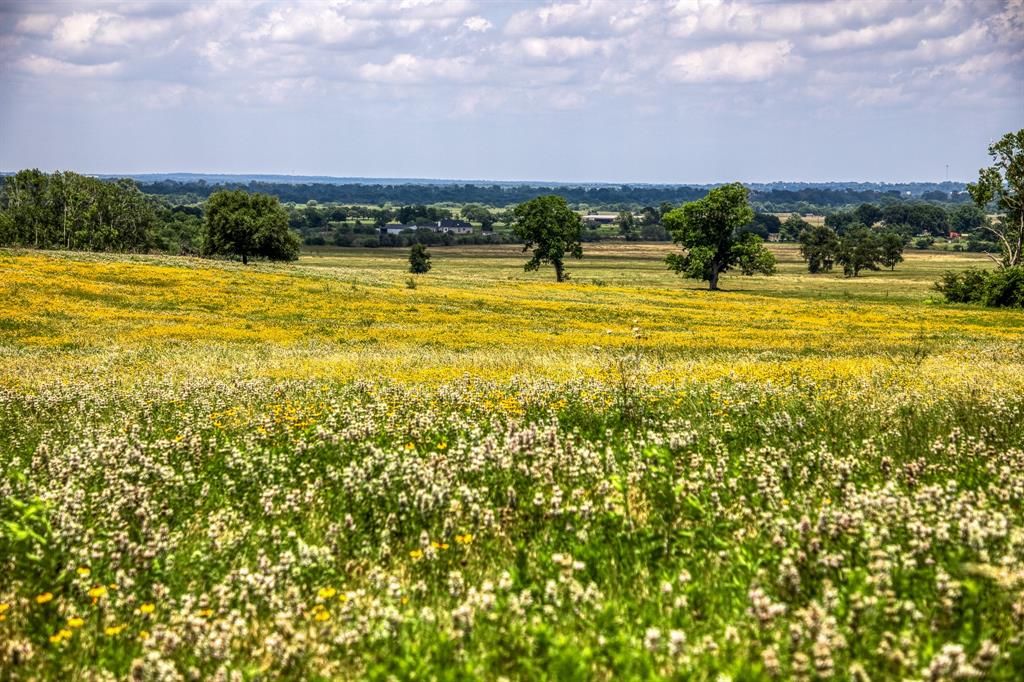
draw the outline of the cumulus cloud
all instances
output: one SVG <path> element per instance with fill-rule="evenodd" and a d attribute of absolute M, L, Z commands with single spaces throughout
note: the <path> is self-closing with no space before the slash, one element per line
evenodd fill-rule
<path fill-rule="evenodd" d="M 357 72 L 365 80 L 381 83 L 402 84 L 429 84 L 434 81 L 464 81 L 477 80 L 483 75 L 468 58 L 435 59 L 420 57 L 410 54 L 397 54 L 388 63 L 380 64 L 367 63 L 361 66 Z"/>
<path fill-rule="evenodd" d="M 785 69 L 794 67 L 800 60 L 792 54 L 793 45 L 788 41 L 782 40 L 769 42 L 729 43 L 701 50 L 683 53 L 674 58 L 664 71 L 669 79 L 686 83 L 695 83 L 725 81 L 743 82 L 765 80 Z"/>
<path fill-rule="evenodd" d="M 559 108 L 627 96 L 638 110 L 666 110 L 701 87 L 733 89 L 732 96 L 804 99 L 810 89 L 832 104 L 845 99 L 862 106 L 898 100 L 908 106 L 928 106 L 950 88 L 964 86 L 974 79 L 979 98 L 1020 98 L 1024 52 L 1024 0 L 936 0 L 919 2 L 843 0 L 763 3 L 757 0 L 578 0 L 505 8 L 477 0 L 402 0 L 388 3 L 359 0 L 321 2 L 74 3 L 24 2 L 0 12 L 0 49 L 6 62 L 18 66 L 3 77 L 45 91 L 47 75 L 122 83 L 160 81 L 172 107 L 204 92 L 247 103 L 264 94 L 271 101 L 288 101 L 284 93 L 329 101 L 341 91 L 366 103 L 394 96 L 376 85 L 439 85 L 450 90 L 417 89 L 425 111 L 478 113 L 495 100 L 494 90 L 508 109 Z M 553 97 L 551 88 L 571 88 L 572 96 Z M 67 89 L 54 88 L 55 96 L 72 97 Z M 977 78 L 982 68 L 990 69 L 989 78 Z M 897 91 L 914 97 L 895 98 Z"/>

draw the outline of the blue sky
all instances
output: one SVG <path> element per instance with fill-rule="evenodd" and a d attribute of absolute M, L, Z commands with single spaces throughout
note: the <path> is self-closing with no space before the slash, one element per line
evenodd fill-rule
<path fill-rule="evenodd" d="M 987 160 L 985 147 L 1001 134 L 1024 126 L 1024 0 L 907 2 L 636 2 L 498 3 L 467 0 L 397 0 L 390 2 L 24 2 L 0 3 L 0 170 L 34 167 L 100 173 L 173 171 L 574 181 L 689 182 L 800 180 L 944 180 L 970 179 Z"/>

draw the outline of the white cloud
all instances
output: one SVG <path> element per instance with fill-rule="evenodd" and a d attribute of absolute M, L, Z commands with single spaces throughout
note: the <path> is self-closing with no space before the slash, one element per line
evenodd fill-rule
<path fill-rule="evenodd" d="M 472 61 L 465 57 L 435 59 L 419 57 L 403 53 L 394 56 L 389 62 L 382 64 L 367 63 L 358 68 L 358 73 L 364 79 L 373 82 L 395 84 L 428 84 L 433 81 L 467 81 L 479 79 L 482 74 Z"/>
<path fill-rule="evenodd" d="M 485 32 L 493 28 L 493 24 L 485 18 L 479 15 L 475 15 L 464 20 L 463 25 L 466 29 L 472 32 Z"/>
<path fill-rule="evenodd" d="M 38 76 L 98 77 L 116 75 L 123 66 L 118 62 L 99 64 L 78 64 L 40 55 L 29 55 L 19 60 L 18 65 L 25 71 Z"/>
<path fill-rule="evenodd" d="M 15 32 L 40 35 L 49 34 L 58 23 L 59 18 L 52 14 L 30 14 L 21 18 L 17 23 L 15 27 Z"/>
<path fill-rule="evenodd" d="M 792 54 L 793 45 L 787 40 L 743 43 L 728 43 L 701 50 L 683 53 L 674 58 L 664 71 L 665 76 L 671 80 L 688 83 L 707 83 L 725 81 L 745 82 L 765 80 L 789 68 L 799 65 L 801 59 Z"/>

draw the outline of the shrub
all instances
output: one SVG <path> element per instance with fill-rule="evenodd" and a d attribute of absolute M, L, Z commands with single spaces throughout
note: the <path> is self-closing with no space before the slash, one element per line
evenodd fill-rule
<path fill-rule="evenodd" d="M 990 271 L 971 269 L 961 272 L 946 272 L 934 286 L 937 290 L 942 293 L 948 302 L 959 303 L 981 303 L 990 307 L 1013 307 L 1024 308 L 1024 266 Z"/>
<path fill-rule="evenodd" d="M 935 289 L 942 293 L 948 302 L 955 303 L 976 303 L 982 300 L 988 276 L 987 272 L 973 268 L 960 272 L 945 272 L 934 285 Z"/>
<path fill-rule="evenodd" d="M 995 307 L 1009 307 L 1024 308 L 1024 266 L 1019 266 L 992 271 L 988 275 L 983 294 L 982 301 L 986 306 Z"/>
<path fill-rule="evenodd" d="M 429 253 L 423 244 L 417 243 L 412 246 L 409 259 L 410 265 L 409 272 L 415 274 L 422 274 L 428 272 L 431 268 L 430 257 Z"/>

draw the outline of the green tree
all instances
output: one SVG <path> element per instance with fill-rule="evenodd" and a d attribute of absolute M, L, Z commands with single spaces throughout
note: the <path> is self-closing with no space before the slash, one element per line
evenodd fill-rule
<path fill-rule="evenodd" d="M 881 254 L 880 263 L 893 271 L 896 265 L 904 260 L 903 256 L 903 252 L 906 242 L 903 236 L 897 232 L 892 230 L 886 230 L 878 237 Z"/>
<path fill-rule="evenodd" d="M 534 198 L 516 206 L 513 212 L 515 220 L 513 230 L 515 236 L 524 242 L 523 252 L 533 249 L 533 256 L 523 268 L 528 271 L 538 270 L 541 264 L 548 263 L 555 267 L 556 281 L 561 282 L 568 278 L 564 268 L 564 260 L 566 256 L 582 258 L 582 247 L 580 242 L 582 223 L 580 216 L 571 210 L 563 197 L 555 195 L 547 195 Z"/>
<path fill-rule="evenodd" d="M 970 233 L 983 227 L 987 224 L 988 220 L 983 210 L 976 205 L 972 204 L 962 204 L 953 209 L 949 215 L 950 230 L 963 234 Z"/>
<path fill-rule="evenodd" d="M 797 213 L 791 213 L 783 223 L 780 229 L 780 239 L 784 241 L 794 241 L 799 240 L 804 230 L 812 226 Z"/>
<path fill-rule="evenodd" d="M 430 261 L 431 257 L 426 247 L 421 243 L 414 243 L 411 248 L 409 260 L 410 264 L 409 272 L 415 274 L 425 274 L 431 269 L 431 265 Z"/>
<path fill-rule="evenodd" d="M 846 232 L 841 239 L 836 261 L 843 266 L 845 275 L 856 277 L 863 270 L 878 270 L 882 257 L 882 252 L 879 238 L 876 234 L 861 224 L 854 223 L 847 227 Z"/>
<path fill-rule="evenodd" d="M 810 273 L 815 273 L 831 271 L 839 251 L 840 241 L 835 232 L 830 228 L 823 225 L 812 226 L 807 223 L 807 227 L 799 235 L 801 257 L 808 262 L 808 269 Z"/>
<path fill-rule="evenodd" d="M 869 228 L 882 219 L 883 213 L 879 207 L 873 204 L 866 203 L 862 203 L 852 212 L 856 220 Z"/>
<path fill-rule="evenodd" d="M 746 276 L 755 273 L 773 274 L 775 270 L 775 258 L 763 245 L 760 238 L 750 233 L 738 236 L 737 232 L 754 219 L 754 213 L 749 204 L 749 192 L 741 183 L 733 183 L 713 189 L 703 198 L 667 212 L 661 220 L 675 242 L 684 248 L 684 254 L 671 254 L 665 259 L 670 269 L 686 277 L 708 281 L 710 290 L 718 290 L 719 275 L 737 266 Z"/>
<path fill-rule="evenodd" d="M 206 205 L 206 218 L 203 245 L 205 254 L 236 255 L 242 258 L 243 264 L 247 264 L 250 257 L 260 257 L 272 260 L 294 260 L 298 258 L 300 237 L 288 227 L 288 214 L 275 197 L 262 194 L 250 194 L 241 190 L 230 191 L 225 190 L 212 193 Z"/>
<path fill-rule="evenodd" d="M 1001 251 L 1001 258 L 989 255 L 1002 269 L 1022 265 L 1022 252 L 1024 248 L 1024 128 L 1014 133 L 1008 133 L 999 141 L 990 146 L 988 151 L 994 162 L 990 167 L 980 169 L 978 182 L 969 184 L 967 188 L 977 206 L 983 210 L 993 201 L 1001 216 L 997 223 L 984 225 L 985 229 L 994 235 Z"/>
<path fill-rule="evenodd" d="M 620 231 L 623 236 L 626 240 L 631 241 L 636 238 L 636 221 L 631 211 L 623 211 L 618 214 L 617 219 Z"/>

